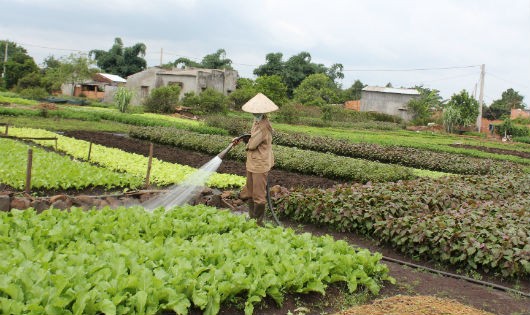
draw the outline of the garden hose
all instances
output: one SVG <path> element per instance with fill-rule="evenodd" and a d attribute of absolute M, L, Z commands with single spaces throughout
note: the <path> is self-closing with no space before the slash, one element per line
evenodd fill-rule
<path fill-rule="evenodd" d="M 278 226 L 282 226 L 282 225 L 277 217 L 277 216 L 272 205 L 272 203 L 270 193 L 269 176 L 267 176 L 266 191 L 266 195 L 268 206 L 274 220 Z"/>

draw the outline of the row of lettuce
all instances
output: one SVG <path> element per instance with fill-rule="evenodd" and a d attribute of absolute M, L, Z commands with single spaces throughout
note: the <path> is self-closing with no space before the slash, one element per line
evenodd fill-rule
<path fill-rule="evenodd" d="M 297 221 L 328 226 L 338 230 L 355 232 L 370 236 L 411 256 L 458 266 L 470 270 L 481 270 L 506 277 L 519 277 L 524 278 L 530 276 L 530 229 L 530 174 L 449 177 L 434 179 L 420 179 L 397 183 L 379 183 L 372 185 L 344 185 L 325 190 L 319 189 L 298 189 L 275 197 L 275 207 L 280 213 Z"/>
<path fill-rule="evenodd" d="M 115 172 L 108 169 L 73 160 L 66 156 L 62 156 L 55 153 L 46 151 L 37 147 L 33 147 L 33 158 L 31 186 L 40 189 L 81 189 L 94 186 L 99 187 L 111 188 L 118 187 L 128 187 L 135 188 L 141 185 L 141 178 L 128 174 Z M 11 139 L 0 139 L 0 183 L 6 184 L 16 189 L 21 190 L 25 188 L 26 163 L 29 146 Z"/>
<path fill-rule="evenodd" d="M 56 153 L 46 152 L 38 147 L 34 148 L 32 187 L 36 188 L 51 189 L 57 188 L 66 189 L 72 188 L 79 189 L 93 186 L 137 188 L 143 183 L 146 176 L 148 164 L 148 158 L 144 156 L 95 144 L 91 147 L 90 162 L 98 166 L 94 166 L 82 161 L 87 160 L 90 142 L 67 137 L 45 130 L 26 128 L 9 128 L 9 135 L 17 137 L 57 137 L 57 150 L 69 156 L 60 156 Z M 2 151 L 0 182 L 4 183 L 16 188 L 22 188 L 25 183 L 25 176 L 28 145 L 23 144 L 7 139 L 1 139 Z M 150 175 L 150 183 L 160 186 L 166 186 L 179 183 L 196 171 L 193 167 L 166 162 L 153 157 Z M 244 177 L 231 174 L 224 174 L 214 173 L 207 182 L 208 187 L 224 188 L 229 187 L 241 187 L 245 181 Z M 43 140 L 32 140 L 45 147 L 54 147 L 54 142 Z"/>
<path fill-rule="evenodd" d="M 280 305 L 287 293 L 324 292 L 329 283 L 344 282 L 352 293 L 362 286 L 376 295 L 384 282 L 395 282 L 388 274 L 388 268 L 380 262 L 382 256 L 363 249 L 355 249 L 343 241 L 334 241 L 330 236 L 318 237 L 307 234 L 296 234 L 292 229 L 272 228 L 257 228 L 254 221 L 248 221 L 243 217 L 203 206 L 186 206 L 167 211 L 161 208 L 149 213 L 140 208 L 126 208 L 85 211 L 75 207 L 69 212 L 51 209 L 38 214 L 33 210 L 4 212 L 0 213 L 0 253 L 3 262 L 0 266 L 0 314 L 156 314 L 168 311 L 186 315 L 193 308 L 199 308 L 207 315 L 217 315 L 222 303 L 230 303 L 243 298 L 245 314 L 254 314 L 254 305 L 269 296 Z"/>

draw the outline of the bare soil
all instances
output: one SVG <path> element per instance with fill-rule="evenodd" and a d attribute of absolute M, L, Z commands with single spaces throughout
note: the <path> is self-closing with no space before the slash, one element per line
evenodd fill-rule
<path fill-rule="evenodd" d="M 521 151 L 503 149 L 480 146 L 477 146 L 461 144 L 452 144 L 451 146 L 459 148 L 463 148 L 479 150 L 485 152 L 498 154 L 511 155 L 530 159 L 530 153 Z"/>
<path fill-rule="evenodd" d="M 442 276 L 391 262 L 386 262 L 391 274 L 397 281 L 396 285 L 386 284 L 377 298 L 381 298 L 399 295 L 430 295 L 455 300 L 464 304 L 499 315 L 530 315 L 530 299 L 468 282 L 463 280 Z M 370 302 L 377 297 L 366 295 L 367 299 L 360 301 L 355 301 L 347 294 L 344 285 L 336 284 L 329 287 L 325 296 L 315 293 L 303 295 L 288 295 L 282 307 L 277 306 L 271 299 L 267 298 L 255 308 L 255 314 L 274 315 L 272 314 L 285 315 L 290 311 L 294 314 L 300 314 L 294 311 L 303 306 L 309 310 L 302 314 L 331 314 L 357 302 Z M 379 245 L 374 240 L 352 233 L 343 233 L 332 231 L 324 227 L 300 224 L 288 221 L 281 221 L 285 225 L 302 232 L 309 232 L 317 235 L 330 234 L 336 239 L 342 239 L 353 245 L 380 252 L 385 256 L 439 269 L 441 266 L 429 261 L 417 261 L 405 256 L 391 248 Z M 65 135 L 124 150 L 148 156 L 149 142 L 108 133 L 77 131 L 75 132 L 65 132 Z M 334 180 L 277 170 L 271 170 L 271 185 L 280 185 L 288 188 L 297 186 L 325 188 L 340 183 Z M 212 156 L 164 145 L 154 145 L 154 157 L 166 161 L 198 167 L 209 161 Z M 499 278 L 476 274 L 475 277 L 483 277 L 482 280 L 489 281 L 512 287 L 525 292 L 530 292 L 530 279 L 521 279 L 517 281 L 506 281 Z M 241 162 L 224 160 L 218 172 L 245 175 L 245 165 Z M 244 314 L 241 302 L 236 301 L 222 307 L 220 314 L 227 315 Z M 193 310 L 190 314 L 203 314 L 198 310 Z M 456 270 L 445 267 L 445 271 L 456 272 Z"/>

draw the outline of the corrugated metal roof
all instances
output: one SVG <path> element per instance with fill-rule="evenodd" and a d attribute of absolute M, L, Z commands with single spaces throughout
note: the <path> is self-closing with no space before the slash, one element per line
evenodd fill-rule
<path fill-rule="evenodd" d="M 99 75 L 100 75 L 112 81 L 113 82 L 127 83 L 126 79 L 123 78 L 117 75 L 103 73 L 99 73 Z"/>
<path fill-rule="evenodd" d="M 415 89 L 411 89 L 391 88 L 385 87 L 371 86 L 367 86 L 362 89 L 362 91 L 365 91 L 377 92 L 386 93 L 403 94 L 412 95 L 419 95 L 420 93 Z"/>

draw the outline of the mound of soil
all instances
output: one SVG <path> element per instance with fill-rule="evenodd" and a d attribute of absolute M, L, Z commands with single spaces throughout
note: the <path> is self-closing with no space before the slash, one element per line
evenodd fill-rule
<path fill-rule="evenodd" d="M 367 314 L 374 315 L 386 315 L 390 314 L 395 315 L 445 315 L 449 314 L 454 315 L 494 315 L 491 313 L 479 310 L 462 304 L 452 300 L 444 299 L 431 296 L 403 296 L 399 295 L 389 298 L 377 300 L 372 304 L 360 306 L 335 314 L 338 315 L 363 315 Z"/>

